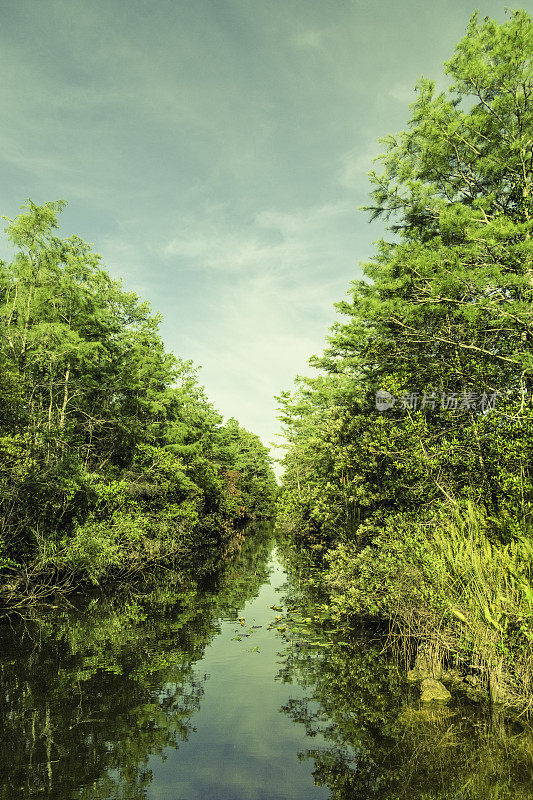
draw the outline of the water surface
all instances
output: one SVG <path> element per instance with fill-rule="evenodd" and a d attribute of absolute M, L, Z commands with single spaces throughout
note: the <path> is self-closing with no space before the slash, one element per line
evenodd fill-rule
<path fill-rule="evenodd" d="M 356 800 L 504 800 L 533 798 L 532 766 L 533 738 L 528 725 L 457 697 L 448 708 L 421 707 L 416 691 L 406 686 L 394 663 L 363 637 L 335 634 L 322 628 L 319 608 L 293 570 L 288 576 L 267 526 L 249 537 L 241 553 L 211 585 L 200 587 L 164 572 L 157 583 L 112 599 L 96 597 L 78 609 L 57 609 L 32 619 L 2 625 L 0 631 L 0 799 L 39 798 L 106 800 Z"/>

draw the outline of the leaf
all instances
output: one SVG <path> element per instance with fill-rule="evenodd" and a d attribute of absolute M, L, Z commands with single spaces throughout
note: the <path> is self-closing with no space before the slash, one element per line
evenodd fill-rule
<path fill-rule="evenodd" d="M 466 623 L 467 621 L 466 617 L 457 609 L 452 607 L 451 610 L 455 617 L 459 619 L 461 622 Z"/>

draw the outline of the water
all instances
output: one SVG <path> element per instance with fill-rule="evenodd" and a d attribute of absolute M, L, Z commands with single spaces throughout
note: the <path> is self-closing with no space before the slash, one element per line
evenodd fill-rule
<path fill-rule="evenodd" d="M 344 642 L 322 630 L 313 617 L 318 610 L 293 577 L 288 580 L 268 527 L 248 539 L 240 556 L 211 587 L 197 587 L 166 573 L 157 584 L 110 601 L 96 597 L 82 609 L 58 609 L 36 618 L 2 626 L 0 633 L 0 798 L 45 798 L 93 800 L 333 800 L 370 799 L 448 800 L 532 798 L 533 738 L 529 727 L 458 699 L 447 709 L 421 707 L 415 691 L 406 687 L 394 666 L 363 638 Z"/>
<path fill-rule="evenodd" d="M 244 619 L 244 624 L 235 621 L 236 612 L 221 618 L 218 635 L 206 650 L 200 665 L 205 677 L 205 690 L 199 710 L 194 719 L 194 735 L 175 752 L 166 751 L 160 756 L 150 757 L 147 766 L 154 778 L 147 796 L 156 800 L 183 798 L 190 800 L 240 800 L 273 798 L 303 800 L 311 795 L 318 800 L 329 797 L 325 789 L 314 789 L 310 763 L 298 762 L 297 753 L 305 747 L 306 734 L 279 710 L 294 697 L 304 697 L 301 688 L 274 679 L 280 667 L 280 636 L 278 630 L 267 628 L 277 614 L 269 607 L 280 602 L 278 591 L 287 580 L 274 550 L 269 566 L 269 580 L 262 585 L 257 596 L 235 611 Z"/>

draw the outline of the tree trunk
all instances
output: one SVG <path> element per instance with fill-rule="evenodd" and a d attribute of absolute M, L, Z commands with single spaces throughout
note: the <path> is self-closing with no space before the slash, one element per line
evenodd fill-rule
<path fill-rule="evenodd" d="M 60 429 L 63 429 L 65 425 L 66 412 L 66 408 L 68 401 L 68 386 L 70 371 L 70 360 L 67 364 L 67 368 L 65 373 L 64 386 L 63 400 L 60 415 L 60 421 L 59 425 Z"/>

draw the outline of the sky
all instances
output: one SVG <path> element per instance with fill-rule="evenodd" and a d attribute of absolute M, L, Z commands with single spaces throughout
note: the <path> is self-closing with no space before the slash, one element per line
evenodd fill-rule
<path fill-rule="evenodd" d="M 212 402 L 225 417 L 233 416 L 267 444 L 279 442 L 274 395 L 292 387 L 294 376 L 313 373 L 306 360 L 323 349 L 328 330 L 337 317 L 333 303 L 343 299 L 351 281 L 362 277 L 361 263 L 370 258 L 384 229 L 359 208 L 369 200 L 368 172 L 382 149 L 379 138 L 406 128 L 416 81 L 423 75 L 444 88 L 450 83 L 441 67 L 463 35 L 472 11 L 504 21 L 504 3 L 437 0 L 179 0 L 0 0 L 0 214 L 14 218 L 27 197 L 38 203 L 62 198 L 69 203 L 61 217 L 61 234 L 76 234 L 93 245 L 104 266 L 163 315 L 161 331 L 168 350 L 201 366 L 200 380 Z M 533 15 L 533 0 L 518 5 Z M 1 243 L 0 255 L 8 257 L 7 245 Z"/>

